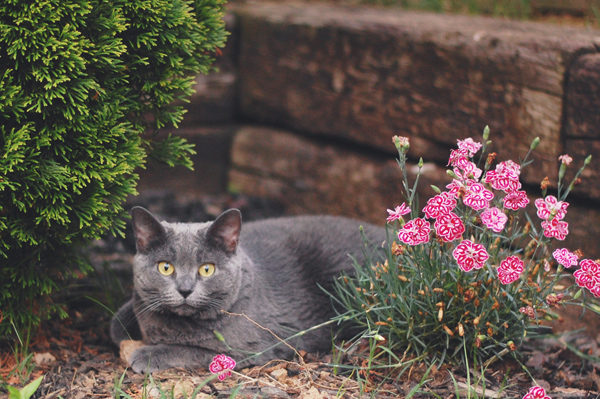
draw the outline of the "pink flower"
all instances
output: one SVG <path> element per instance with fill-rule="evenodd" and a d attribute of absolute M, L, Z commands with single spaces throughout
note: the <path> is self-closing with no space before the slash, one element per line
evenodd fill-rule
<path fill-rule="evenodd" d="M 451 194 L 446 191 L 431 198 L 427 201 L 427 205 L 423 209 L 424 214 L 425 212 L 427 218 L 436 218 L 444 214 L 451 212 L 457 205 L 457 201 L 453 198 Z"/>
<path fill-rule="evenodd" d="M 561 221 L 565 216 L 569 203 L 557 200 L 557 198 L 551 195 L 547 195 L 544 199 L 535 199 L 535 205 L 537 209 L 537 216 L 541 219 L 547 220 L 552 218 L 556 218 Z"/>
<path fill-rule="evenodd" d="M 573 274 L 576 280 L 576 284 L 581 287 L 585 287 L 594 293 L 593 289 L 600 286 L 600 263 L 593 261 L 589 259 L 583 259 L 580 264 L 580 269 L 576 270 Z"/>
<path fill-rule="evenodd" d="M 525 208 L 529 201 L 529 200 L 525 191 L 517 191 L 519 190 L 508 193 L 503 199 L 503 203 L 505 208 L 511 209 L 516 211 L 520 208 Z"/>
<path fill-rule="evenodd" d="M 429 222 L 422 218 L 415 218 L 406 223 L 399 232 L 398 235 L 399 240 L 410 245 L 418 245 L 429 241 L 430 227 Z"/>
<path fill-rule="evenodd" d="M 491 230 L 495 232 L 501 232 L 504 228 L 508 218 L 499 208 L 493 207 L 485 210 L 481 215 L 481 220 L 486 227 Z"/>
<path fill-rule="evenodd" d="M 524 269 L 524 263 L 516 256 L 509 256 L 507 259 L 503 260 L 498 268 L 498 276 L 502 284 L 509 284 L 517 280 L 520 276 Z"/>
<path fill-rule="evenodd" d="M 485 182 L 491 185 L 495 190 L 502 190 L 507 193 L 508 193 L 521 189 L 521 183 L 519 182 L 520 170 L 520 166 L 512 161 L 503 162 L 497 165 L 495 171 L 488 171 L 485 178 Z"/>
<path fill-rule="evenodd" d="M 209 370 L 214 374 L 219 374 L 218 379 L 222 381 L 223 380 L 231 375 L 231 371 L 226 370 L 232 370 L 236 367 L 236 363 L 233 359 L 226 355 L 221 354 L 216 356 L 215 356 L 209 366 Z"/>
<path fill-rule="evenodd" d="M 542 222 L 541 226 L 544 230 L 544 236 L 551 238 L 554 238 L 561 241 L 565 239 L 569 232 L 568 229 L 568 223 L 560 220 L 555 217 L 551 220 Z"/>
<path fill-rule="evenodd" d="M 465 226 L 460 218 L 454 213 L 450 212 L 450 213 L 443 214 L 438 217 L 434 224 L 435 230 L 437 235 L 447 242 L 460 238 L 465 231 Z"/>
<path fill-rule="evenodd" d="M 456 167 L 466 162 L 470 162 L 468 161 L 469 151 L 466 149 L 459 149 L 457 150 L 451 150 L 451 155 L 450 153 L 449 161 L 447 166 L 451 166 Z"/>
<path fill-rule="evenodd" d="M 545 390 L 541 387 L 537 386 L 529 389 L 529 392 L 522 398 L 525 399 L 551 399 L 551 397 L 547 396 Z"/>
<path fill-rule="evenodd" d="M 463 199 L 463 203 L 468 206 L 476 210 L 483 209 L 489 207 L 489 202 L 494 198 L 494 194 L 490 191 L 485 188 L 481 183 L 472 183 L 468 188 Z"/>
<path fill-rule="evenodd" d="M 558 160 L 562 162 L 561 163 L 566 165 L 570 165 L 572 161 L 572 158 L 567 154 L 565 154 L 560 156 L 559 155 Z"/>
<path fill-rule="evenodd" d="M 578 261 L 578 256 L 565 248 L 557 249 L 553 252 L 553 256 L 557 261 L 557 262 L 567 268 L 569 268 L 574 265 L 577 265 Z"/>
<path fill-rule="evenodd" d="M 394 210 L 388 209 L 387 210 L 387 211 L 389 215 L 387 219 L 388 223 L 393 221 L 395 220 L 402 219 L 402 216 L 407 214 L 411 212 L 410 208 L 403 203 L 399 206 L 396 206 Z"/>
<path fill-rule="evenodd" d="M 472 138 L 468 138 L 464 140 L 457 140 L 459 150 L 467 150 L 470 157 L 473 157 L 479 150 L 482 146 L 482 144 L 478 142 L 475 142 Z"/>
<path fill-rule="evenodd" d="M 477 269 L 481 269 L 489 256 L 483 245 L 475 243 L 469 240 L 464 240 L 453 250 L 453 256 L 457 262 L 461 270 L 468 272 L 474 268 Z"/>
<path fill-rule="evenodd" d="M 460 190 L 465 188 L 465 184 L 459 180 L 453 179 L 452 183 L 449 184 L 445 187 L 449 190 L 448 193 L 451 194 L 454 198 L 458 197 Z M 468 183 L 472 183 L 471 179 L 466 181 L 467 186 L 471 184 Z"/>
<path fill-rule="evenodd" d="M 482 174 L 482 170 L 476 166 L 473 162 L 468 161 L 458 164 L 454 169 L 454 173 L 462 180 L 475 179 L 479 179 Z"/>
<path fill-rule="evenodd" d="M 484 181 L 492 186 L 496 190 L 501 190 L 507 193 L 513 192 L 521 188 L 521 184 L 518 179 L 514 179 L 507 175 L 501 174 L 496 171 L 488 171 Z"/>

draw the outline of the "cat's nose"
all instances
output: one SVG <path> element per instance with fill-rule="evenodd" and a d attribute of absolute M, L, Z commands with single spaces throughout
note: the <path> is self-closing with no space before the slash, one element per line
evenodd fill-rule
<path fill-rule="evenodd" d="M 193 289 L 189 288 L 185 287 L 187 288 L 179 288 L 178 291 L 182 296 L 184 299 L 186 298 L 192 293 Z"/>

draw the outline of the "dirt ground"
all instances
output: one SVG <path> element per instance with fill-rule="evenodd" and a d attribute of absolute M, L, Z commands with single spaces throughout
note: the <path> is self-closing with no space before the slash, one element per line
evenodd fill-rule
<path fill-rule="evenodd" d="M 414 398 L 466 398 L 468 386 L 473 386 L 478 397 L 521 398 L 533 384 L 542 386 L 552 398 L 600 398 L 600 317 L 588 313 L 581 319 L 579 308 L 563 311 L 564 321 L 554 324 L 557 337 L 525 342 L 519 360 L 525 367 L 508 357 L 491 365 L 482 375 L 480 369 L 467 374 L 464 369 L 445 366 L 428 370 L 425 364 L 416 362 L 399 376 L 400 369 L 389 372 L 352 372 L 350 368 L 333 367 L 332 353 L 306 354 L 291 361 L 275 361 L 260 367 L 238 370 L 223 382 L 214 379 L 206 383 L 212 374 L 206 369 L 174 369 L 154 374 L 150 377 L 133 373 L 119 357 L 118 350 L 111 342 L 108 333 L 111 314 L 108 308 L 116 309 L 130 290 L 130 266 L 133 254 L 133 241 L 108 238 L 95 243 L 90 257 L 98 272 L 76 281 L 57 297 L 71 316 L 65 320 L 51 320 L 41 327 L 30 349 L 35 365 L 28 380 L 44 375 L 43 381 L 33 398 L 45 399 L 60 398 L 78 399 L 89 398 L 189 398 L 194 390 L 201 385 L 196 398 L 214 397 L 323 399 L 328 398 L 403 398 L 417 390 Z M 140 204 L 169 220 L 197 221 L 210 219 L 229 207 L 240 207 L 246 220 L 281 215 L 281 208 L 264 200 L 225 196 L 194 204 L 177 205 L 172 198 L 154 198 Z M 10 385 L 21 386 L 28 381 L 20 381 L 27 374 L 9 373 L 15 364 L 15 357 L 8 348 L 2 348 L 0 371 Z M 339 359 L 342 366 L 365 366 L 368 350 L 366 343 Z"/>

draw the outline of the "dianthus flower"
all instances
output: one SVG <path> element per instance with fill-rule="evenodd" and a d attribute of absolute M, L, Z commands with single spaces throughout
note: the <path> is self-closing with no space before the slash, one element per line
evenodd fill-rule
<path fill-rule="evenodd" d="M 412 245 L 418 245 L 429 241 L 430 225 L 428 221 L 422 218 L 415 218 L 406 223 L 398 233 L 399 240 L 407 244 Z"/>
<path fill-rule="evenodd" d="M 569 268 L 574 265 L 577 265 L 578 261 L 578 256 L 565 248 L 560 248 L 562 249 L 557 249 L 553 252 L 553 256 L 561 266 L 562 265 L 567 268 Z"/>
<path fill-rule="evenodd" d="M 593 293 L 599 289 L 595 288 L 600 286 L 600 263 L 593 261 L 589 259 L 583 259 L 580 264 L 580 269 L 576 270 L 573 274 L 576 280 L 576 284 L 581 287 L 587 288 Z"/>
<path fill-rule="evenodd" d="M 564 295 L 562 293 L 554 294 L 556 293 L 552 293 L 546 296 L 546 302 L 549 306 L 558 308 L 559 307 L 559 303 L 564 299 Z"/>
<path fill-rule="evenodd" d="M 551 397 L 547 396 L 545 390 L 541 387 L 537 386 L 529 389 L 529 392 L 522 398 L 525 399 L 551 399 Z"/>
<path fill-rule="evenodd" d="M 537 215 L 540 219 L 547 220 L 553 218 L 558 218 L 556 219 L 561 220 L 565 217 L 569 203 L 557 200 L 557 198 L 551 195 L 547 195 L 544 199 L 540 198 L 535 200 L 535 205 L 537 209 Z"/>
<path fill-rule="evenodd" d="M 481 169 L 476 166 L 473 162 L 468 161 L 457 164 L 453 171 L 462 181 L 470 179 L 478 180 L 481 176 L 483 172 Z"/>
<path fill-rule="evenodd" d="M 534 319 L 536 318 L 536 314 L 534 308 L 530 306 L 525 306 L 527 307 L 522 307 L 518 310 L 522 313 L 528 316 L 529 318 Z"/>
<path fill-rule="evenodd" d="M 529 201 L 529 200 L 525 191 L 516 190 L 507 194 L 503 199 L 503 203 L 505 208 L 511 209 L 516 211 L 520 208 L 525 208 Z"/>
<path fill-rule="evenodd" d="M 567 154 L 565 154 L 560 156 L 559 155 L 558 160 L 562 162 L 561 163 L 569 166 L 573 159 Z"/>
<path fill-rule="evenodd" d="M 507 193 L 513 192 L 521 188 L 521 183 L 519 182 L 520 170 L 520 166 L 512 161 L 503 162 L 497 165 L 495 170 L 487 172 L 484 181 L 492 186 L 495 190 L 501 190 Z"/>
<path fill-rule="evenodd" d="M 456 199 L 448 192 L 443 192 L 431 198 L 427 201 L 427 205 L 423 208 L 423 212 L 424 212 L 427 218 L 436 218 L 442 215 L 450 212 L 456 207 L 457 203 Z"/>
<path fill-rule="evenodd" d="M 469 162 L 468 158 L 469 156 L 469 151 L 466 149 L 460 149 L 460 148 L 457 150 L 451 150 L 451 153 L 449 157 L 449 161 L 447 166 L 451 166 L 456 167 L 466 162 Z"/>
<path fill-rule="evenodd" d="M 236 363 L 233 359 L 226 355 L 221 354 L 216 356 L 215 356 L 209 366 L 209 370 L 214 374 L 218 374 L 218 379 L 222 381 L 223 380 L 231 375 L 231 370 L 235 369 Z"/>
<path fill-rule="evenodd" d="M 453 179 L 452 183 L 446 185 L 449 194 L 456 198 L 458 197 L 461 190 L 465 189 L 466 186 L 468 186 L 474 182 L 470 180 L 465 181 L 465 183 L 461 182 L 460 180 L 454 179 Z"/>
<path fill-rule="evenodd" d="M 549 221 L 545 221 L 541 223 L 541 227 L 544 229 L 543 233 L 545 237 L 554 238 L 561 241 L 565 239 L 569 232 L 568 229 L 568 223 L 555 218 Z"/>
<path fill-rule="evenodd" d="M 465 231 L 465 226 L 461 219 L 457 215 L 452 212 L 448 212 L 450 213 L 443 214 L 438 217 L 434 224 L 434 227 L 437 235 L 443 239 L 444 241 L 449 242 L 460 238 Z"/>
<path fill-rule="evenodd" d="M 498 276 L 502 284 L 509 284 L 517 280 L 520 276 L 524 269 L 524 263 L 516 256 L 510 256 L 502 261 L 498 269 Z"/>
<path fill-rule="evenodd" d="M 403 203 L 399 206 L 396 206 L 394 210 L 390 209 L 386 209 L 389 215 L 387 219 L 388 224 L 389 223 L 395 220 L 402 219 L 402 216 L 407 214 L 411 212 L 411 209 Z"/>
<path fill-rule="evenodd" d="M 467 138 L 464 140 L 457 140 L 458 148 L 461 150 L 467 150 L 470 157 L 472 157 L 481 149 L 482 145 L 481 143 L 477 142 L 476 142 L 471 138 Z"/>
<path fill-rule="evenodd" d="M 453 250 L 453 256 L 457 262 L 461 270 L 468 272 L 474 268 L 479 270 L 483 267 L 489 256 L 483 245 L 475 243 L 469 240 L 464 240 Z"/>
<path fill-rule="evenodd" d="M 476 210 L 483 209 L 489 207 L 489 202 L 494 198 L 494 194 L 490 191 L 485 188 L 481 183 L 472 183 L 468 188 L 463 199 L 463 203 L 468 206 Z"/>
<path fill-rule="evenodd" d="M 501 232 L 504 228 L 508 218 L 501 209 L 495 207 L 484 209 L 484 211 L 480 216 L 483 224 L 489 229 L 495 232 Z"/>

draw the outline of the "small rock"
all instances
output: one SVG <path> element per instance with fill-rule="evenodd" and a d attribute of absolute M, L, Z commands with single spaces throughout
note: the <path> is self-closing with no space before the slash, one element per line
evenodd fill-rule
<path fill-rule="evenodd" d="M 36 353 L 33 358 L 33 359 L 36 364 L 36 365 L 40 366 L 43 364 L 51 364 L 56 361 L 56 358 L 51 354 L 46 352 L 44 353 Z"/>
<path fill-rule="evenodd" d="M 282 382 L 288 378 L 288 373 L 286 369 L 276 369 L 270 373 L 271 376 L 277 380 L 277 381 Z"/>
<path fill-rule="evenodd" d="M 274 399 L 289 399 L 290 397 L 286 392 L 278 388 L 274 387 L 266 386 L 267 387 L 262 387 L 260 390 L 262 395 L 267 398 Z"/>
<path fill-rule="evenodd" d="M 317 388 L 313 387 L 312 386 L 309 390 L 300 394 L 299 399 L 329 399 L 329 395 L 325 392 L 320 392 Z"/>
<path fill-rule="evenodd" d="M 142 341 L 130 340 L 123 340 L 120 344 L 120 358 L 124 361 L 129 364 L 129 359 L 134 351 L 146 345 Z"/>

